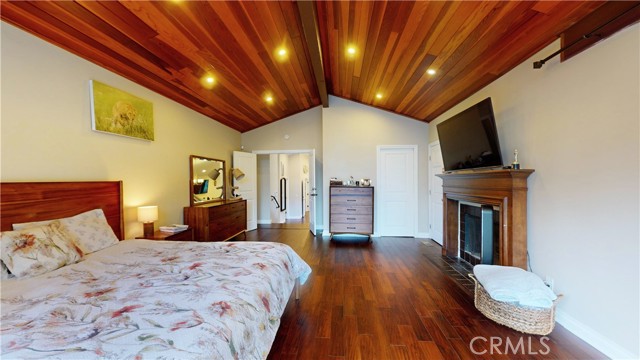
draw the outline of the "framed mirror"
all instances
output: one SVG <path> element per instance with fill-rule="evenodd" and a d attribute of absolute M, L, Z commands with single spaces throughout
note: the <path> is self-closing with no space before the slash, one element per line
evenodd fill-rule
<path fill-rule="evenodd" d="M 191 206 L 212 202 L 224 200 L 226 192 L 225 173 L 226 175 L 225 161 L 196 155 L 190 155 L 190 202 Z"/>

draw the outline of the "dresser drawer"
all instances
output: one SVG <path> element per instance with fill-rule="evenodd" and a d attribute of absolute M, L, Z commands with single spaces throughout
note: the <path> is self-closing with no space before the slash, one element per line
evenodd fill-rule
<path fill-rule="evenodd" d="M 245 212 L 242 209 L 234 210 L 229 209 L 229 211 L 219 211 L 212 214 L 211 214 L 210 218 L 212 222 L 222 223 L 230 221 L 240 216 L 244 216 Z"/>
<path fill-rule="evenodd" d="M 226 206 L 229 212 L 242 212 L 246 211 L 246 203 L 243 201 L 237 201 Z"/>
<path fill-rule="evenodd" d="M 331 214 L 340 214 L 361 215 L 369 215 L 373 213 L 373 206 L 355 206 L 339 205 L 337 206 L 331 206 Z"/>
<path fill-rule="evenodd" d="M 209 241 L 225 241 L 233 236 L 238 234 L 245 230 L 243 226 L 239 226 L 234 224 L 229 224 L 231 226 L 214 228 L 210 228 L 209 237 Z"/>
<path fill-rule="evenodd" d="M 334 195 L 332 194 L 330 201 L 332 205 L 340 205 L 363 206 L 368 206 L 372 205 L 373 201 L 372 197 L 370 196 L 335 195 Z"/>
<path fill-rule="evenodd" d="M 367 215 L 359 215 L 339 214 L 331 214 L 331 224 L 344 223 L 367 223 L 371 222 L 372 218 L 371 214 Z"/>
<path fill-rule="evenodd" d="M 232 227 L 244 227 L 243 220 L 246 224 L 246 218 L 244 214 L 240 214 L 230 215 L 232 214 L 220 218 L 216 218 L 210 221 L 209 224 L 210 232 L 214 229 L 218 229 Z"/>
<path fill-rule="evenodd" d="M 366 224 L 353 224 L 331 223 L 331 233 L 358 233 L 371 234 L 374 226 L 370 223 Z"/>
<path fill-rule="evenodd" d="M 371 196 L 373 188 L 367 187 L 333 187 L 331 190 L 331 194 L 334 195 L 342 195 Z"/>

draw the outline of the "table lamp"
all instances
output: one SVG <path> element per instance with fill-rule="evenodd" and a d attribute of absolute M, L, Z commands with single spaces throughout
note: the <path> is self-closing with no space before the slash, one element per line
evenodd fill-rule
<path fill-rule="evenodd" d="M 138 221 L 143 223 L 143 237 L 149 237 L 153 236 L 154 232 L 154 223 L 158 218 L 158 206 L 143 206 L 137 208 Z"/>

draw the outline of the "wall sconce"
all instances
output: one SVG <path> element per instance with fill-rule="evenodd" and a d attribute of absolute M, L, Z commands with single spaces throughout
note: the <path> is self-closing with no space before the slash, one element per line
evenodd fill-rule
<path fill-rule="evenodd" d="M 138 221 L 143 223 L 143 236 L 146 238 L 152 237 L 154 233 L 154 223 L 158 218 L 158 206 L 143 206 L 137 208 Z"/>

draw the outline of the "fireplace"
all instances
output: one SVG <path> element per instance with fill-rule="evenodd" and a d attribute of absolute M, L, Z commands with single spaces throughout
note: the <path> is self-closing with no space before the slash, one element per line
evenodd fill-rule
<path fill-rule="evenodd" d="M 527 179 L 535 171 L 531 169 L 502 169 L 500 170 L 483 170 L 454 172 L 436 175 L 443 179 L 443 208 L 444 212 L 443 243 L 442 254 L 449 257 L 464 257 L 464 247 L 459 242 L 459 204 L 463 202 L 477 204 L 493 209 L 491 215 L 493 226 L 493 245 L 483 249 L 493 249 L 491 263 L 498 265 L 516 266 L 526 270 L 527 260 Z M 482 263 L 482 247 L 479 255 L 466 255 L 479 258 Z M 467 253 L 478 253 L 478 249 L 473 249 Z M 494 210 L 498 212 L 496 216 Z M 497 227 L 495 218 L 497 217 Z"/>
<path fill-rule="evenodd" d="M 459 257 L 472 265 L 481 264 L 494 264 L 494 260 L 498 260 L 499 247 L 499 233 L 497 230 L 499 227 L 499 208 L 491 206 L 461 202 L 459 204 Z"/>

